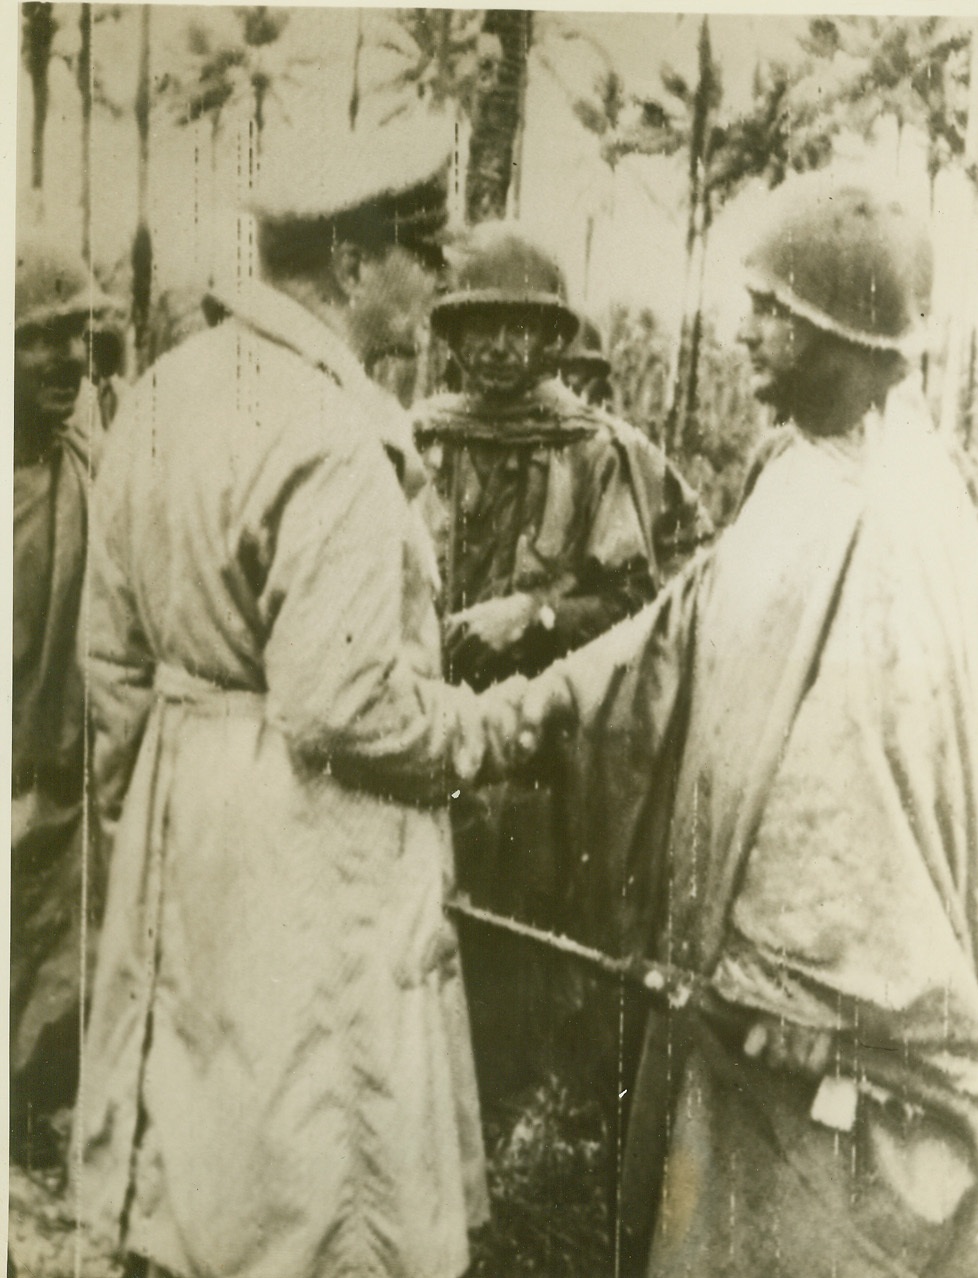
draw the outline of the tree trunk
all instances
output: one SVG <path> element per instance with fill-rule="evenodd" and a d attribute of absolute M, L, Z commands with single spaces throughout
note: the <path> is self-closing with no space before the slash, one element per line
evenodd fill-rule
<path fill-rule="evenodd" d="M 516 132 L 513 145 L 512 178 L 508 195 L 508 209 L 511 216 L 518 221 L 520 217 L 524 168 L 524 149 L 526 126 L 526 108 L 529 68 L 529 52 L 532 40 L 532 13 L 528 13 L 526 27 L 523 38 L 523 53 L 520 65 L 517 95 L 517 115 Z"/>
<path fill-rule="evenodd" d="M 31 82 L 33 103 L 32 136 L 32 189 L 39 194 L 43 191 L 44 177 L 44 141 L 49 99 L 48 74 L 53 40 L 57 25 L 53 16 L 53 6 L 47 3 L 25 2 L 23 6 L 23 55 Z"/>
<path fill-rule="evenodd" d="M 250 157 L 251 171 L 251 181 L 255 180 L 258 166 L 260 162 L 263 134 L 266 121 L 265 110 L 266 100 L 271 86 L 268 77 L 263 73 L 256 73 L 252 78 L 252 86 L 254 106 L 252 137 L 252 153 Z"/>
<path fill-rule="evenodd" d="M 136 352 L 137 372 L 142 373 L 148 364 L 149 354 L 148 346 L 150 305 L 152 288 L 152 243 L 149 225 L 149 135 L 151 92 L 150 79 L 150 6 L 142 6 L 140 10 L 140 56 L 137 89 L 134 109 L 138 138 L 138 185 L 137 226 L 132 247 L 132 315 Z"/>
<path fill-rule="evenodd" d="M 962 268 L 956 279 L 956 290 L 947 343 L 940 409 L 940 430 L 950 439 L 957 433 L 962 406 L 965 414 L 965 430 L 970 429 L 970 419 L 975 411 L 972 351 L 975 335 L 975 308 L 978 303 L 978 272 L 973 253 L 964 253 Z M 960 231 L 962 245 L 973 244 L 978 233 L 978 18 L 971 24 L 970 41 L 969 99 L 963 159 L 966 171 L 971 177 L 963 182 L 965 189 L 964 209 Z"/>
<path fill-rule="evenodd" d="M 469 223 L 505 218 L 510 185 L 514 178 L 514 163 L 518 164 L 518 149 L 525 95 L 528 54 L 532 37 L 532 12 L 518 10 L 486 10 L 482 32 L 498 39 L 501 47 L 500 63 L 494 83 L 477 95 L 469 151 L 469 161 L 466 185 L 466 213 Z M 514 193 L 518 196 L 519 179 L 517 174 Z"/>
<path fill-rule="evenodd" d="M 702 305 L 709 223 L 708 211 L 704 209 L 702 226 L 698 218 L 693 239 L 688 248 L 686 287 L 684 291 L 684 307 L 665 437 L 671 454 L 684 453 L 694 444 L 697 413 L 698 369 L 702 331 Z"/>
<path fill-rule="evenodd" d="M 360 76 L 361 72 L 361 64 L 364 41 L 363 24 L 363 9 L 357 9 L 357 32 L 353 58 L 353 67 L 351 85 L 351 90 L 347 111 L 349 127 L 352 131 L 356 126 L 360 106 L 361 94 Z"/>
<path fill-rule="evenodd" d="M 708 19 L 704 17 L 700 28 L 698 81 L 692 107 L 689 149 L 689 212 L 687 225 L 684 304 L 679 340 L 670 391 L 665 435 L 671 453 L 681 452 L 688 446 L 695 422 L 699 351 L 702 326 L 701 314 L 707 237 L 711 221 L 710 194 L 707 182 L 707 167 L 709 162 L 710 112 L 716 88 L 716 76 L 712 55 Z"/>
<path fill-rule="evenodd" d="M 77 70 L 78 85 L 81 97 L 81 200 L 82 222 L 82 253 L 86 263 L 91 263 L 91 217 L 92 213 L 91 152 L 92 122 L 92 35 L 93 17 L 91 3 L 81 4 L 80 23 L 80 46 Z"/>
<path fill-rule="evenodd" d="M 588 215 L 586 224 L 584 254 L 584 285 L 583 289 L 585 302 L 590 302 L 591 282 L 591 268 L 595 219 L 593 213 Z"/>

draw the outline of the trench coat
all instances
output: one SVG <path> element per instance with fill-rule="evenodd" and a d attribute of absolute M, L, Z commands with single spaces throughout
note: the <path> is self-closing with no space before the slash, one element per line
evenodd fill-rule
<path fill-rule="evenodd" d="M 921 391 L 906 382 L 845 439 L 813 440 L 790 428 L 757 477 L 737 520 L 712 549 L 692 562 L 650 608 L 553 668 L 545 678 L 564 679 L 582 724 L 576 745 L 577 819 L 591 854 L 577 868 L 592 903 L 588 939 L 611 949 L 677 964 L 706 984 L 707 997 L 651 1010 L 623 1159 L 621 1249 L 625 1273 L 657 1278 L 801 1274 L 840 1278 L 961 1278 L 978 1270 L 978 578 L 978 524 L 962 480 L 930 427 Z M 757 1018 L 827 1032 L 835 1044 L 829 1082 L 769 1067 L 744 1055 L 747 1032 Z M 834 1087 L 852 1100 L 837 1110 Z"/>
<path fill-rule="evenodd" d="M 481 1138 L 464 996 L 441 901 L 453 878 L 446 787 L 483 748 L 474 694 L 440 684 L 433 556 L 394 472 L 410 487 L 415 465 L 399 416 L 334 335 L 287 297 L 255 283 L 223 307 L 224 320 L 162 358 L 130 395 L 114 426 L 94 500 L 86 656 L 94 715 L 96 780 L 102 817 L 114 843 L 77 1122 L 80 1213 L 126 1248 L 185 1278 L 455 1278 L 468 1264 L 467 1229 L 488 1215 Z"/>

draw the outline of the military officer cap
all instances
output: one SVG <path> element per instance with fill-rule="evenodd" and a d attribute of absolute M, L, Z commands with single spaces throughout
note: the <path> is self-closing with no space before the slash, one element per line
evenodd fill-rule
<path fill-rule="evenodd" d="M 747 284 L 752 291 L 772 296 L 790 311 L 823 330 L 866 348 L 908 353 L 920 347 L 929 310 L 933 266 L 931 244 L 925 227 L 912 217 L 898 199 L 854 183 L 843 183 L 818 174 L 792 180 L 778 193 L 771 222 L 746 258 Z"/>
<path fill-rule="evenodd" d="M 567 303 L 567 290 L 563 273 L 553 256 L 535 244 L 510 224 L 503 222 L 487 222 L 479 225 L 453 247 L 450 254 L 454 268 L 451 288 L 436 303 L 432 310 L 431 321 L 434 331 L 443 338 L 450 335 L 459 317 L 476 308 L 514 307 L 543 314 L 552 319 L 560 335 L 569 342 L 579 328 L 579 319 Z"/>
<path fill-rule="evenodd" d="M 454 134 L 448 113 L 417 107 L 381 121 L 364 117 L 352 128 L 347 117 L 330 121 L 310 85 L 303 99 L 290 103 L 289 119 L 268 130 L 249 207 L 259 222 L 263 253 L 301 253 L 304 242 L 322 244 L 323 239 L 348 239 L 374 248 L 398 243 L 424 260 L 440 265 L 442 234 L 447 221 L 448 174 Z"/>

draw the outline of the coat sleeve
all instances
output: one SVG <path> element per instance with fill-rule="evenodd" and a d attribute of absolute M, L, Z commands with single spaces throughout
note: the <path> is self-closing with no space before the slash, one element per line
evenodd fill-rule
<path fill-rule="evenodd" d="M 128 555 L 131 540 L 128 515 L 131 466 L 127 423 L 120 422 L 106 454 L 100 477 L 93 490 L 86 583 L 87 596 L 79 632 L 80 659 L 88 674 L 93 743 L 96 801 L 104 833 L 110 838 L 120 815 L 153 700 L 154 661 L 139 621 L 130 581 Z"/>
<path fill-rule="evenodd" d="M 407 801 L 426 802 L 442 799 L 456 783 L 500 768 L 517 735 L 517 688 L 512 685 L 481 705 L 470 688 L 446 686 L 428 651 L 413 641 L 404 622 L 419 601 L 406 598 L 405 556 L 408 510 L 390 464 L 374 439 L 364 436 L 309 465 L 289 496 L 278 527 L 274 554 L 261 604 L 270 627 L 264 653 L 270 717 L 285 731 L 297 764 L 311 770 L 327 768 L 342 781 Z"/>
<path fill-rule="evenodd" d="M 555 665 L 531 685 L 531 695 L 547 705 L 570 705 L 571 730 L 560 736 L 552 753 L 560 773 L 559 840 L 566 856 L 561 908 L 574 938 L 626 957 L 643 952 L 662 924 L 667 840 L 689 705 L 689 674 L 695 641 L 695 616 L 710 570 L 711 554 L 702 551 L 646 608 Z"/>

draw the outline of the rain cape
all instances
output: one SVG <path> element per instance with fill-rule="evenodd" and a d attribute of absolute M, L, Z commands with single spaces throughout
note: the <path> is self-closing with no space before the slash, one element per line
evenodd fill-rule
<path fill-rule="evenodd" d="M 891 391 L 884 414 L 870 413 L 852 438 L 813 441 L 792 430 L 758 477 L 738 519 L 712 550 L 693 561 L 650 608 L 574 655 L 548 677 L 567 679 L 582 720 L 576 748 L 579 895 L 592 902 L 582 938 L 627 953 L 644 952 L 710 977 L 717 992 L 716 1016 L 688 1009 L 651 1013 L 624 1161 L 622 1239 L 627 1272 L 647 1274 L 898 1276 L 971 1274 L 978 1268 L 978 580 L 978 525 L 961 479 L 930 429 L 921 393 L 908 383 Z M 744 1035 L 757 1014 L 834 1032 L 840 1048 L 837 1068 L 862 1086 L 852 1129 L 832 1132 L 809 1117 L 818 1084 L 750 1062 L 743 1054 Z"/>

